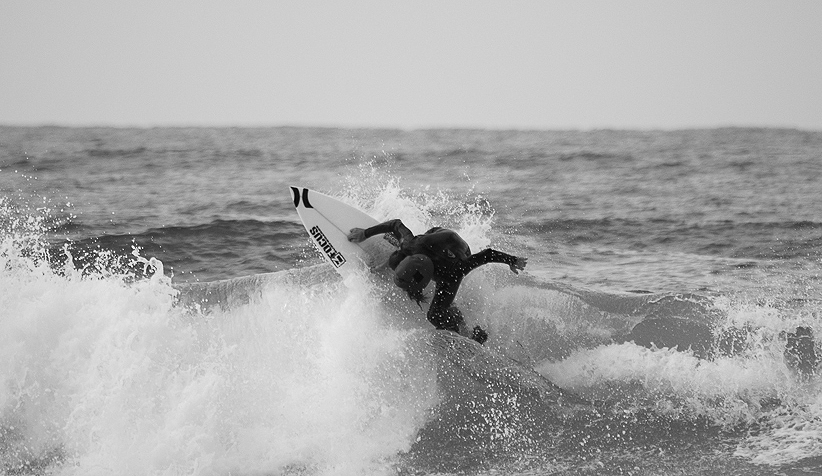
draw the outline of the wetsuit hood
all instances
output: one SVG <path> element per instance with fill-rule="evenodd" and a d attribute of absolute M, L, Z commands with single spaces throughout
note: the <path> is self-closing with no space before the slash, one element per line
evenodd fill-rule
<path fill-rule="evenodd" d="M 433 276 L 434 270 L 434 265 L 431 259 L 423 254 L 415 254 L 402 260 L 397 266 L 395 270 L 394 282 L 399 287 L 407 291 L 422 291 L 430 282 Z"/>

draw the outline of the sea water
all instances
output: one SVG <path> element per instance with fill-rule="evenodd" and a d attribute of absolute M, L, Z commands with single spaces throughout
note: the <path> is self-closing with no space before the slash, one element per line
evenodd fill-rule
<path fill-rule="evenodd" d="M 0 132 L 0 470 L 5 474 L 188 474 L 217 475 L 300 474 L 793 474 L 822 470 L 822 405 L 819 376 L 798 374 L 785 360 L 785 335 L 801 325 L 820 330 L 822 223 L 822 133 L 796 130 L 730 129 L 676 131 L 557 131 L 266 129 L 1 127 Z M 382 276 L 365 273 L 341 280 L 312 246 L 291 203 L 289 185 L 304 186 L 336 196 L 380 219 L 400 218 L 417 234 L 435 225 L 456 229 L 476 252 L 488 246 L 530 259 L 525 272 L 515 276 L 505 265 L 485 265 L 467 277 L 456 300 L 469 322 L 489 330 L 488 349 L 514 359 L 598 407 L 569 419 L 557 419 L 557 403 L 495 384 L 493 360 L 477 375 L 454 370 L 449 355 L 430 346 L 433 333 L 420 307 L 403 297 Z M 645 319 L 675 317 L 705 322 L 718 334 L 728 329 L 743 329 L 744 351 L 703 360 L 692 352 L 642 347 L 624 339 L 632 327 Z"/>

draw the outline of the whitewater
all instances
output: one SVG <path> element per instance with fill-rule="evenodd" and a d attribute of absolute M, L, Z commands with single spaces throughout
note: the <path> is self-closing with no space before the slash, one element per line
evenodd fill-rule
<path fill-rule="evenodd" d="M 799 372 L 789 362 L 787 335 L 800 326 L 819 332 L 822 235 L 822 132 L 767 129 L 723 129 L 692 131 L 418 131 L 288 128 L 248 129 L 0 127 L 0 470 L 3 474 L 116 475 L 599 474 L 801 474 L 822 470 L 822 400 L 817 372 Z M 289 185 L 307 186 L 340 198 L 379 219 L 401 218 L 417 234 L 433 226 L 453 227 L 476 250 L 491 247 L 530 258 L 526 272 L 516 276 L 505 266 L 483 266 L 467 276 L 456 300 L 471 325 L 480 324 L 491 334 L 485 350 L 472 351 L 431 328 L 423 311 L 380 275 L 366 272 L 342 280 L 312 246 L 292 206 Z M 701 323 L 713 339 L 711 352 L 638 345 L 630 339 L 635 325 L 661 318 Z M 734 331 L 736 351 L 720 353 L 721 337 Z"/>

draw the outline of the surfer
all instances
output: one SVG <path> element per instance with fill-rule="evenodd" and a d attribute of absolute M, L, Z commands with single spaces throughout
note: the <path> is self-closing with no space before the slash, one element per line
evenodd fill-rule
<path fill-rule="evenodd" d="M 471 271 L 479 266 L 489 263 L 501 263 L 509 265 L 511 271 L 517 274 L 526 267 L 527 258 L 513 256 L 490 248 L 472 255 L 469 245 L 453 230 L 437 227 L 432 228 L 423 234 L 415 236 L 398 218 L 365 229 L 357 228 L 350 229 L 348 240 L 357 243 L 379 234 L 390 233 L 399 243 L 399 249 L 389 257 L 388 266 L 395 272 L 394 283 L 407 292 L 410 298 L 419 304 L 427 300 L 422 292 L 432 279 L 436 284 L 434 296 L 427 314 L 427 319 L 438 329 L 444 329 L 468 336 L 481 344 L 487 340 L 488 334 L 477 325 L 469 334 L 461 311 L 452 305 L 463 278 Z"/>

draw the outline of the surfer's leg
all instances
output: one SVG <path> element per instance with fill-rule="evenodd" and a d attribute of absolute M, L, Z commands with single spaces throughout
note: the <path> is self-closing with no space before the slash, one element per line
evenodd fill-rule
<path fill-rule="evenodd" d="M 447 308 L 429 316 L 429 321 L 438 329 L 448 330 L 459 333 L 464 326 L 464 319 L 462 313 L 458 308 L 452 306 Z"/>
<path fill-rule="evenodd" d="M 432 302 L 428 309 L 427 319 L 438 329 L 443 329 L 459 333 L 460 324 L 463 322 L 463 317 L 460 311 L 452 305 L 461 282 L 461 278 L 456 280 L 446 281 L 438 281 Z"/>
<path fill-rule="evenodd" d="M 445 312 L 449 317 L 448 325 L 457 327 L 448 328 L 448 330 L 452 330 L 465 337 L 471 338 L 483 345 L 488 338 L 488 334 L 479 326 L 475 326 L 473 329 L 469 330 L 465 322 L 464 317 L 459 309 L 451 305 Z"/>
<path fill-rule="evenodd" d="M 486 341 L 488 336 L 486 332 L 477 326 L 472 330 L 467 329 L 464 318 L 460 310 L 452 305 L 457 291 L 458 290 L 462 279 L 461 278 L 447 282 L 441 281 L 437 283 L 437 287 L 427 315 L 428 320 L 438 329 L 442 329 L 451 331 L 472 339 L 482 344 Z"/>

